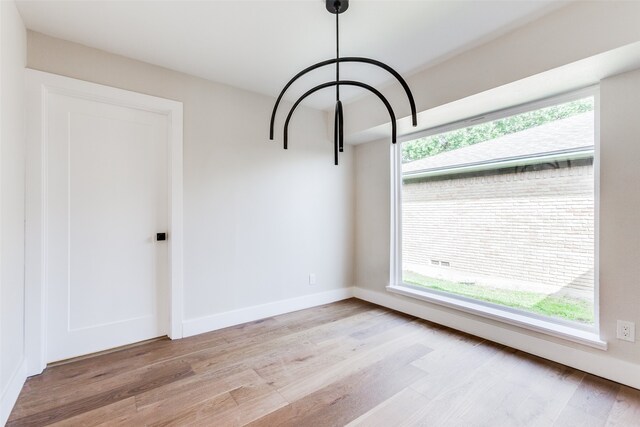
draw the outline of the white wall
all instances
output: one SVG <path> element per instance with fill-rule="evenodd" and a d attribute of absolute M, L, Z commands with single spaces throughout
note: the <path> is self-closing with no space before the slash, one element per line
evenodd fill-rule
<path fill-rule="evenodd" d="M 389 281 L 390 229 L 390 147 L 387 139 L 356 146 L 356 295 L 396 308 L 405 309 L 442 323 L 629 384 L 640 387 L 640 333 L 635 344 L 615 339 L 616 319 L 632 320 L 640 327 L 640 198 L 636 186 L 640 179 L 640 123 L 637 112 L 640 107 L 640 70 L 606 77 L 601 82 L 601 136 L 600 221 L 600 311 L 601 337 L 610 344 L 607 352 L 569 343 L 551 337 L 424 302 L 390 294 L 384 290 Z M 563 65 L 581 58 L 579 54 L 594 54 L 599 50 L 640 40 L 637 23 L 640 16 L 638 4 L 579 2 L 568 7 L 571 14 L 563 9 L 530 25 L 529 31 L 519 30 L 491 43 L 504 47 L 502 51 L 484 45 L 424 72 L 423 79 L 435 72 L 443 93 L 449 87 L 454 95 L 462 99 L 493 87 L 511 84 L 511 71 L 500 71 L 500 67 L 509 68 L 523 46 L 530 46 L 550 24 L 559 43 L 531 52 L 527 60 L 533 70 L 544 69 L 550 64 Z M 451 73 L 448 77 L 439 73 L 444 69 L 474 62 L 478 66 L 463 68 L 464 72 L 474 71 L 462 90 L 458 84 L 458 73 Z M 596 21 L 599 26 L 593 31 L 605 40 L 594 40 L 587 30 L 574 33 L 575 28 L 590 28 Z M 560 31 L 563 18 L 565 31 Z M 477 69 L 486 70 L 480 74 L 475 73 Z"/>
<path fill-rule="evenodd" d="M 36 33 L 29 32 L 27 67 L 39 70 L 180 101 L 184 103 L 184 219 L 185 319 L 207 324 L 207 316 L 353 285 L 353 169 L 352 148 L 347 148 L 338 167 L 334 166 L 332 144 L 327 138 L 325 113 L 305 108 L 298 110 L 292 122 L 289 151 L 282 150 L 281 142 L 268 142 L 269 119 L 274 99 Z M 316 273 L 318 285 L 314 287 L 308 285 L 308 273 Z M 281 138 L 281 116 L 276 137 Z"/>
<path fill-rule="evenodd" d="M 600 238 L 600 299 L 602 334 L 610 343 L 610 355 L 637 363 L 640 370 L 640 262 L 640 193 L 636 185 L 640 182 L 640 125 L 638 117 L 640 106 L 640 69 L 603 80 L 601 86 L 601 107 Z M 632 343 L 616 340 L 615 335 L 615 323 L 618 318 L 636 322 L 636 342 Z"/>
<path fill-rule="evenodd" d="M 8 415 L 8 410 L 17 396 L 24 377 L 24 207 L 25 145 L 24 134 L 25 130 L 23 93 L 24 77 L 24 68 L 26 61 L 26 34 L 24 26 L 13 1 L 1 1 L 0 6 L 0 202 L 0 388 L 1 395 L 0 424 L 4 423 Z"/>

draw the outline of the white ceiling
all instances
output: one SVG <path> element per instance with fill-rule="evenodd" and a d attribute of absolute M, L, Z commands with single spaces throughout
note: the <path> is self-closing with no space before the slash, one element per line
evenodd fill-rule
<path fill-rule="evenodd" d="M 291 77 L 306 66 L 335 56 L 335 16 L 326 11 L 323 0 L 257 1 L 33 1 L 20 0 L 18 7 L 27 27 L 32 30 L 211 80 L 274 96 Z M 409 74 L 457 53 L 496 37 L 563 5 L 563 1 L 545 0 L 401 1 L 352 0 L 348 11 L 340 16 L 341 38 L 341 56 L 365 56 L 381 60 L 403 74 Z M 341 67 L 342 77 L 356 79 L 378 86 L 390 80 L 389 75 L 369 66 L 355 64 Z M 292 88 L 287 98 L 293 99 L 313 85 L 333 79 L 334 72 L 329 66 L 302 80 Z M 306 104 L 316 108 L 329 108 L 332 104 L 332 93 L 315 94 Z M 343 99 L 353 98 L 360 92 L 355 88 L 344 88 Z"/>

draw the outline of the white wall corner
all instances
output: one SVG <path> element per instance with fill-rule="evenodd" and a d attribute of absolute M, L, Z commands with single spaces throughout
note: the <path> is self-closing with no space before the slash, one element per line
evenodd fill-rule
<path fill-rule="evenodd" d="M 27 366 L 26 361 L 23 361 L 14 373 L 3 391 L 0 400 L 0 425 L 5 425 L 7 422 L 10 414 L 18 398 L 24 384 L 27 378 Z"/>
<path fill-rule="evenodd" d="M 224 328 L 274 316 L 326 304 L 350 298 L 354 296 L 354 287 L 346 287 L 279 301 L 248 307 L 183 321 L 183 336 L 187 337 Z"/>
<path fill-rule="evenodd" d="M 598 350 L 581 349 L 571 345 L 565 345 L 534 336 L 524 332 L 519 332 L 508 328 L 496 327 L 462 314 L 458 314 L 435 308 L 419 301 L 413 301 L 390 294 L 356 287 L 354 291 L 354 296 L 359 299 L 379 305 L 411 315 L 519 350 L 577 369 L 627 385 L 635 388 L 640 389 L 640 365 L 616 358 L 611 357 L 607 352 Z"/>

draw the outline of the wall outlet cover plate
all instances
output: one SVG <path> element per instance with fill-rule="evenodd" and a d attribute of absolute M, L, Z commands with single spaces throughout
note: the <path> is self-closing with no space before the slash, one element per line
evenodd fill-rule
<path fill-rule="evenodd" d="M 616 334 L 617 338 L 623 340 L 631 342 L 635 342 L 635 323 L 633 322 L 618 320 L 617 323 L 617 332 Z"/>

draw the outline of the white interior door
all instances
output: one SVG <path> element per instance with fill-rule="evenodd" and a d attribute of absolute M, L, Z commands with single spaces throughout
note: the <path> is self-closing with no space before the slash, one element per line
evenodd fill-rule
<path fill-rule="evenodd" d="M 47 134 L 45 150 L 46 212 L 45 276 L 47 292 L 47 331 L 46 351 L 47 363 L 107 349 L 167 334 L 168 330 L 168 258 L 167 241 L 156 241 L 156 233 L 166 232 L 168 227 L 168 120 L 166 115 L 65 94 L 50 93 L 47 99 L 47 114 L 44 120 Z"/>

